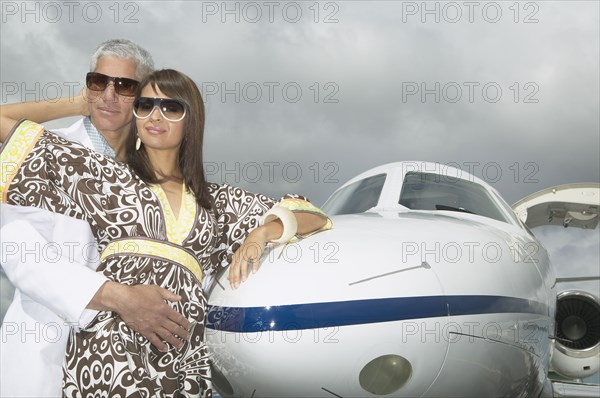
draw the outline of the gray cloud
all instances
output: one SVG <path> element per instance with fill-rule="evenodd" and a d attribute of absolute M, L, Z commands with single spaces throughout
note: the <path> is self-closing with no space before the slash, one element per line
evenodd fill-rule
<path fill-rule="evenodd" d="M 262 19 L 253 24 L 253 9 L 240 2 L 227 2 L 227 7 L 240 13 L 221 14 L 223 2 L 149 2 L 120 2 L 117 15 L 112 2 L 96 2 L 103 16 L 94 24 L 80 12 L 86 3 L 80 3 L 72 22 L 64 15 L 58 22 L 34 21 L 32 14 L 2 14 L 0 51 L 4 101 L 12 102 L 23 98 L 23 91 L 8 96 L 6 83 L 21 83 L 82 82 L 91 52 L 100 41 L 115 37 L 128 37 L 153 52 L 157 67 L 172 67 L 188 73 L 204 90 L 207 103 L 206 158 L 216 169 L 211 177 L 275 196 L 290 192 L 302 193 L 321 205 L 332 191 L 354 175 L 380 164 L 402 160 L 425 160 L 456 164 L 493 184 L 510 203 L 546 187 L 574 181 L 600 181 L 599 46 L 598 2 L 520 2 L 517 17 L 514 2 L 478 3 L 471 23 L 464 5 L 461 19 L 454 23 L 447 21 L 456 15 L 442 2 L 427 3 L 440 9 L 440 23 L 435 23 L 434 16 L 406 13 L 423 2 L 345 1 L 318 3 L 318 17 L 313 2 L 298 2 L 303 17 L 293 24 L 293 8 L 284 18 L 282 11 L 286 3 L 278 3 L 270 23 L 267 8 L 261 7 Z M 568 241 L 544 231 L 559 263 L 567 263 L 576 256 L 587 260 L 576 264 L 598 264 L 597 257 L 582 257 L 582 251 L 598 248 L 597 235 Z M 482 8 L 493 3 L 503 11 L 499 21 L 491 24 L 494 8 L 484 18 Z M 439 83 L 439 103 L 433 94 L 409 94 L 408 88 L 434 89 Z M 503 90 L 497 103 L 494 88 Z M 302 91 L 299 99 L 293 92 L 298 86 Z M 469 102 L 469 85 L 475 89 Z M 7 3 L 21 7 L 23 2 L 2 2 Z M 454 103 L 459 87 L 462 97 Z M 487 83 L 490 91 L 481 92 Z"/>

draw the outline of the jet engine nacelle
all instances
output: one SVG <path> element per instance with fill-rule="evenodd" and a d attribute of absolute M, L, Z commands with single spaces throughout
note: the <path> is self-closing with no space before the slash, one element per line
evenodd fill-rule
<path fill-rule="evenodd" d="M 554 371 L 564 376 L 572 378 L 584 378 L 592 375 L 599 371 L 600 365 L 600 300 L 589 293 L 578 291 L 565 291 L 558 294 L 556 316 L 556 339 L 552 355 L 551 366 Z"/>

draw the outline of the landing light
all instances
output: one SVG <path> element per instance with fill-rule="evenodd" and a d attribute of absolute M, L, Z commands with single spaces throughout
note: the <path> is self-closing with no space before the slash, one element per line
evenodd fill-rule
<path fill-rule="evenodd" d="M 364 390 L 373 394 L 380 395 L 385 395 L 393 393 L 405 385 L 412 375 L 412 367 L 409 361 L 403 357 L 398 355 L 391 354 L 381 356 L 372 360 L 363 367 L 359 375 L 359 383 Z"/>

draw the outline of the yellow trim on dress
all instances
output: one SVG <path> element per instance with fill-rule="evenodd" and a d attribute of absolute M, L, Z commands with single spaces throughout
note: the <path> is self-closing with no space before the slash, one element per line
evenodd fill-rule
<path fill-rule="evenodd" d="M 319 208 L 315 206 L 311 203 L 305 200 L 297 198 L 286 198 L 281 200 L 277 205 L 282 206 L 293 212 L 307 212 L 315 214 L 319 214 L 327 218 L 326 224 L 321 228 L 309 234 L 302 236 L 304 238 L 320 232 L 328 230 L 332 228 L 332 222 L 328 216 Z M 298 239 L 294 238 L 289 242 L 294 242 Z"/>
<path fill-rule="evenodd" d="M 4 144 L 0 153 L 0 201 L 5 204 L 10 185 L 24 161 L 31 151 L 44 131 L 44 126 L 26 120 L 20 123 L 9 138 Z"/>
<path fill-rule="evenodd" d="M 194 225 L 196 217 L 196 203 L 194 195 L 186 189 L 185 184 L 182 184 L 182 200 L 178 219 L 174 214 L 165 192 L 159 184 L 150 186 L 150 188 L 162 205 L 165 221 L 168 239 L 170 243 L 181 244 L 188 237 Z"/>
<path fill-rule="evenodd" d="M 113 241 L 109 243 L 102 253 L 100 259 L 101 261 L 110 256 L 115 255 L 144 255 L 162 258 L 182 265 L 192 272 L 198 279 L 201 283 L 203 275 L 202 270 L 195 256 L 194 256 L 183 249 L 163 242 L 139 238 L 131 238 Z"/>

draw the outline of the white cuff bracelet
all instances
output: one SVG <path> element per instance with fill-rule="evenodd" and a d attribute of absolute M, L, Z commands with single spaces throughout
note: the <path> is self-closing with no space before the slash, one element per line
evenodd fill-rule
<path fill-rule="evenodd" d="M 293 212 L 286 208 L 282 206 L 274 205 L 268 212 L 264 214 L 262 221 L 262 225 L 267 223 L 276 219 L 280 219 L 283 225 L 283 232 L 280 238 L 270 241 L 273 243 L 286 243 L 292 239 L 296 234 L 298 226 L 296 218 Z"/>

